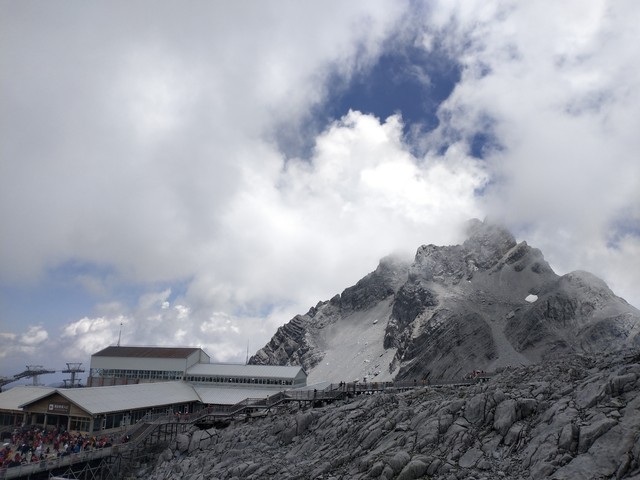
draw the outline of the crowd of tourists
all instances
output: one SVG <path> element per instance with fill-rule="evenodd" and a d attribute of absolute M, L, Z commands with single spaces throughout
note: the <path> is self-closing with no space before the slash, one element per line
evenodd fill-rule
<path fill-rule="evenodd" d="M 36 427 L 28 429 L 14 430 L 9 442 L 4 443 L 0 452 L 0 467 L 13 467 L 35 462 L 39 462 L 99 448 L 110 447 L 114 442 L 113 437 L 102 436 L 98 437 L 86 434 L 76 433 L 55 429 L 48 431 Z"/>

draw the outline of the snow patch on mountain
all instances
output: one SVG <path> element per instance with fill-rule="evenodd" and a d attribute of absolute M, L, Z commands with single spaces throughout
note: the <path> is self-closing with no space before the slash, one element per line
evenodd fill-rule
<path fill-rule="evenodd" d="M 379 319 L 387 319 L 391 311 L 391 299 L 376 304 L 372 309 L 365 311 L 357 311 L 338 322 L 329 325 L 321 329 L 317 343 L 324 352 L 323 360 L 309 372 L 308 383 L 314 383 L 329 379 L 334 382 L 344 381 L 351 382 L 355 380 L 377 382 L 390 381 L 394 378 L 397 371 L 390 371 L 389 367 L 396 353 L 396 348 L 385 349 L 383 345 L 385 331 L 387 322 Z"/>

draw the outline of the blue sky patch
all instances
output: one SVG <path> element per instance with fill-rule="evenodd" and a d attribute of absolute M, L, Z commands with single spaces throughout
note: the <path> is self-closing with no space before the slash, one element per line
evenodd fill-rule
<path fill-rule="evenodd" d="M 607 242 L 607 247 L 613 249 L 620 249 L 620 242 L 626 237 L 636 237 L 640 238 L 640 218 L 634 218 L 630 215 L 628 216 L 623 216 L 612 223 Z"/>
<path fill-rule="evenodd" d="M 421 131 L 428 131 L 437 127 L 439 123 L 437 112 L 438 107 L 451 93 L 461 75 L 460 65 L 436 50 L 431 52 L 419 47 L 405 45 L 394 49 L 390 49 L 380 57 L 374 66 L 355 76 L 346 87 L 336 78 L 329 86 L 329 97 L 334 100 L 324 108 L 329 119 L 340 118 L 350 110 L 356 110 L 376 116 L 382 121 L 393 114 L 401 113 L 404 123 L 405 134 L 417 125 Z"/>
<path fill-rule="evenodd" d="M 107 301 L 117 301 L 128 309 L 136 308 L 141 296 L 150 293 L 172 289 L 168 301 L 172 303 L 186 292 L 189 281 L 167 283 L 163 282 L 155 282 L 151 284 L 134 284 L 122 281 L 112 269 L 84 262 L 70 261 L 48 272 L 46 278 L 36 286 L 0 286 L 0 318 L 9 318 L 24 325 L 47 324 L 53 322 L 60 324 L 76 321 L 84 316 L 97 314 L 96 306 Z M 97 288 L 86 288 L 91 284 L 95 284 Z M 104 291 L 99 290 L 103 287 Z"/>
<path fill-rule="evenodd" d="M 394 41 L 373 65 L 356 74 L 347 81 L 337 72 L 329 76 L 326 95 L 327 102 L 313 107 L 307 118 L 297 126 L 281 125 L 274 129 L 274 140 L 287 158 L 311 158 L 316 135 L 352 110 L 372 115 L 383 121 L 390 116 L 398 113 L 402 116 L 405 136 L 415 136 L 435 129 L 440 123 L 437 113 L 441 103 L 448 98 L 461 77 L 461 66 L 435 47 L 431 52 L 423 48 Z"/>

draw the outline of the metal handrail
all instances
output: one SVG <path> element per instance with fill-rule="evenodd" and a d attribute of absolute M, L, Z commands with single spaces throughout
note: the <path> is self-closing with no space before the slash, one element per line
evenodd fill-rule
<path fill-rule="evenodd" d="M 335 400 L 352 393 L 395 391 L 426 386 L 432 387 L 449 386 L 467 386 L 490 379 L 493 375 L 484 373 L 472 379 L 439 379 L 431 381 L 416 380 L 393 382 L 372 382 L 368 383 L 356 382 L 333 384 L 319 390 L 287 390 L 278 392 L 265 398 L 248 398 L 230 406 L 210 406 L 193 413 L 188 417 L 179 418 L 171 414 L 161 413 L 152 414 L 148 413 L 138 420 L 130 430 L 125 431 L 125 435 L 133 439 L 128 442 L 53 458 L 14 467 L 0 467 L 0 479 L 10 479 L 70 465 L 74 463 L 89 461 L 119 453 L 126 453 L 135 449 L 160 426 L 172 423 L 182 423 L 189 425 L 209 416 L 232 417 L 244 411 L 254 409 L 269 409 L 286 401 Z"/>
<path fill-rule="evenodd" d="M 88 451 L 84 451 L 63 456 L 49 458 L 36 462 L 23 464 L 13 467 L 4 467 L 0 468 L 0 479 L 11 479 L 34 474 L 40 472 L 68 466 L 80 462 L 87 462 L 112 455 L 127 448 L 124 444 L 100 448 Z"/>

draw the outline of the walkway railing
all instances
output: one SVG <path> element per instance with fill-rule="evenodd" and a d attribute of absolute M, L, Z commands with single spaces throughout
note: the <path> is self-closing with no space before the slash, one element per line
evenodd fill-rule
<path fill-rule="evenodd" d="M 29 476 L 41 472 L 70 466 L 76 463 L 92 461 L 114 455 L 122 455 L 133 454 L 153 432 L 161 426 L 173 423 L 182 424 L 186 427 L 208 418 L 226 419 L 243 413 L 258 410 L 268 410 L 285 402 L 298 401 L 312 402 L 317 401 L 334 401 L 349 395 L 382 392 L 396 393 L 401 391 L 424 387 L 467 386 L 489 380 L 492 374 L 483 374 L 470 379 L 440 379 L 432 381 L 414 380 L 393 382 L 347 383 L 331 384 L 323 389 L 287 390 L 275 393 L 265 398 L 248 398 L 230 406 L 222 405 L 210 406 L 187 416 L 178 417 L 174 415 L 162 413 L 145 415 L 130 429 L 125 432 L 125 436 L 131 439 L 129 442 L 40 461 L 9 468 L 0 466 L 0 479 L 10 479 Z"/>
<path fill-rule="evenodd" d="M 10 468 L 4 467 L 0 468 L 0 479 L 10 479 L 29 476 L 41 472 L 67 467 L 73 464 L 83 462 L 88 462 L 110 456 L 130 448 L 127 444 L 121 444 L 89 451 L 84 451 L 63 456 L 46 459 L 36 462 L 24 464 Z"/>

